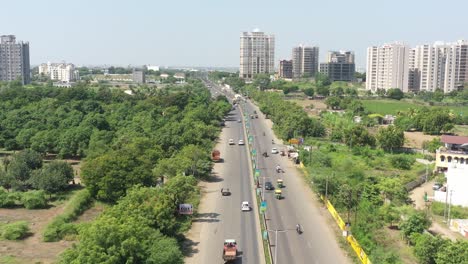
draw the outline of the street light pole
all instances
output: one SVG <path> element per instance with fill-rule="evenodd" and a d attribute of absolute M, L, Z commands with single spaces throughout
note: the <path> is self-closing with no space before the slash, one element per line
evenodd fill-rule
<path fill-rule="evenodd" d="M 281 230 L 277 229 L 273 230 L 267 229 L 267 231 L 271 232 L 275 232 L 275 247 L 274 262 L 272 263 L 277 264 L 277 256 L 278 240 L 278 233 L 283 233 L 291 230 L 293 229 L 287 229 Z"/>

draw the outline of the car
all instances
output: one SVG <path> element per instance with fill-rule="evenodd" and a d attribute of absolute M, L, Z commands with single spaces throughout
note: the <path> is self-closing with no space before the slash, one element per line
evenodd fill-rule
<path fill-rule="evenodd" d="M 439 183 L 435 183 L 432 187 L 433 190 L 439 190 L 442 186 L 443 185 Z"/>
<path fill-rule="evenodd" d="M 272 148 L 271 151 L 272 154 L 278 154 L 279 152 L 277 148 Z"/>
<path fill-rule="evenodd" d="M 244 141 L 243 140 L 239 140 L 238 143 L 238 145 L 244 145 Z"/>
<path fill-rule="evenodd" d="M 235 144 L 233 139 L 229 139 L 229 145 L 234 145 Z"/>
<path fill-rule="evenodd" d="M 237 122 L 240 123 L 241 123 L 241 119 L 238 119 Z"/>
<path fill-rule="evenodd" d="M 275 189 L 272 183 L 273 182 L 267 181 L 265 184 L 265 189 L 268 190 L 274 190 Z"/>
<path fill-rule="evenodd" d="M 243 201 L 241 205 L 241 211 L 250 211 L 251 209 L 248 201 Z"/>

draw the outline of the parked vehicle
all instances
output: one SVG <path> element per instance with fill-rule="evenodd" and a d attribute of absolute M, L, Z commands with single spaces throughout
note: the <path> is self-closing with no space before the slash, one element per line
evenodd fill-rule
<path fill-rule="evenodd" d="M 214 162 L 218 162 L 222 160 L 220 155 L 220 151 L 215 149 L 215 150 L 212 151 L 211 156 L 211 157 Z"/>
<path fill-rule="evenodd" d="M 226 239 L 224 243 L 223 254 L 223 259 L 225 263 L 229 263 L 235 261 L 235 260 L 237 256 L 237 244 L 235 240 L 233 239 Z"/>
<path fill-rule="evenodd" d="M 433 190 L 439 190 L 442 186 L 443 185 L 439 183 L 435 183 L 432 187 Z"/>

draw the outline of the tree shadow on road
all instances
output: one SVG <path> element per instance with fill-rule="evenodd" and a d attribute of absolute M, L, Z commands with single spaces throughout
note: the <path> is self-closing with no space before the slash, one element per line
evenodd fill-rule
<path fill-rule="evenodd" d="M 203 180 L 210 183 L 215 182 L 220 182 L 224 181 L 224 179 L 220 177 L 221 176 L 216 173 L 212 173 L 207 177 L 203 179 Z"/>
<path fill-rule="evenodd" d="M 185 257 L 191 257 L 199 252 L 199 251 L 197 248 L 199 242 L 194 242 L 193 240 L 186 238 L 185 239 L 182 243 L 182 252 Z"/>
<path fill-rule="evenodd" d="M 209 223 L 214 222 L 218 222 L 221 220 L 217 219 L 220 214 L 216 213 L 200 213 L 202 214 L 198 214 L 194 215 L 192 222 L 207 222 Z"/>

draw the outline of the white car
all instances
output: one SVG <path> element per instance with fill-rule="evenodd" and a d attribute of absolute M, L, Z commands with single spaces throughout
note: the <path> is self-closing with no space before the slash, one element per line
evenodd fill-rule
<path fill-rule="evenodd" d="M 274 154 L 278 154 L 279 152 L 277 148 L 272 148 L 271 153 Z"/>
<path fill-rule="evenodd" d="M 243 201 L 241 205 L 241 211 L 250 211 L 251 209 L 248 201 Z"/>
<path fill-rule="evenodd" d="M 235 144 L 233 139 L 229 139 L 229 145 L 234 145 Z"/>
<path fill-rule="evenodd" d="M 237 122 L 240 123 L 242 122 L 241 119 L 238 119 Z"/>
<path fill-rule="evenodd" d="M 244 141 L 243 140 L 239 140 L 238 143 L 238 145 L 244 145 Z"/>

